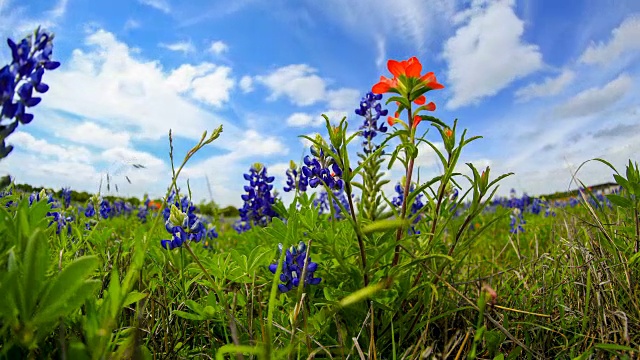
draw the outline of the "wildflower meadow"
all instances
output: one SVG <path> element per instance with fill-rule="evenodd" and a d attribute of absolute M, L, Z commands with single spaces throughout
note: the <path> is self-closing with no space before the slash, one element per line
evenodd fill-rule
<path fill-rule="evenodd" d="M 165 144 L 172 173 L 162 180 L 166 193 L 161 197 L 114 198 L 98 191 L 83 198 L 72 188 L 29 190 L 10 180 L 0 194 L 0 359 L 559 359 L 637 359 L 640 353 L 640 170 L 632 158 L 625 169 L 617 169 L 605 159 L 583 159 L 611 175 L 611 186 L 594 188 L 577 171 L 573 191 L 533 197 L 512 190 L 509 196 L 496 196 L 499 187 L 512 173 L 496 173 L 489 167 L 459 160 L 471 144 L 481 144 L 484 138 L 465 129 L 463 120 L 438 118 L 433 93 L 448 92 L 448 86 L 417 57 L 385 60 L 386 68 L 353 105 L 350 119 L 324 117 L 324 127 L 314 135 L 300 135 L 309 145 L 300 161 L 292 160 L 286 172 L 277 173 L 258 161 L 240 177 L 242 206 L 231 216 L 218 207 L 198 202 L 183 172 L 188 163 L 226 136 L 224 126 L 211 127 L 185 154 L 178 151 L 171 130 Z M 48 94 L 47 78 L 65 65 L 56 60 L 53 33 L 40 27 L 22 40 L 7 40 L 10 63 L 0 69 L 0 162 L 12 157 L 12 134 L 23 127 L 38 128 L 43 120 L 31 112 Z M 426 151 L 435 157 L 441 172 L 430 178 L 418 173 L 416 162 Z M 404 176 L 390 179 L 387 170 L 400 165 Z M 282 193 L 293 194 L 291 202 L 283 202 Z"/>

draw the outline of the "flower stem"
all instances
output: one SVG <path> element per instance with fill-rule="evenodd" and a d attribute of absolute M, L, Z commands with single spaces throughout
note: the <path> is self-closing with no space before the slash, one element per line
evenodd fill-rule
<path fill-rule="evenodd" d="M 406 217 L 408 197 L 415 160 L 414 157 L 410 157 L 406 173 L 406 180 L 404 185 L 403 200 L 401 211 L 401 218 L 403 221 Z M 394 253 L 394 257 L 392 262 L 391 267 L 394 267 L 398 264 L 400 255 L 400 245 L 399 243 L 402 237 L 403 233 L 403 227 L 398 227 L 396 234 L 396 244 Z M 410 130 L 410 143 L 413 145 L 415 142 L 415 138 L 413 126 L 412 115 L 412 110 L 410 107 L 408 110 L 408 114 Z M 409 159 L 409 151 L 405 149 L 405 153 Z"/>

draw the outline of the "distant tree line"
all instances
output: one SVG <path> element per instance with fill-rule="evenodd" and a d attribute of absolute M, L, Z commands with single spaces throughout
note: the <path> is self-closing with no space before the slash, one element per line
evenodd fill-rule
<path fill-rule="evenodd" d="M 211 216 L 234 217 L 238 217 L 239 213 L 238 209 L 232 206 L 221 208 L 215 202 L 211 201 L 206 203 L 203 202 L 197 206 L 199 210 L 202 214 Z M 50 188 L 42 187 L 37 187 L 27 184 L 16 184 L 13 185 L 16 190 L 27 194 L 38 192 L 44 188 L 53 193 L 56 197 L 61 198 L 62 194 L 62 189 L 56 191 Z M 75 203 L 86 204 L 93 195 L 87 192 L 71 190 L 71 201 Z M 142 199 L 135 197 L 127 197 L 129 198 L 107 195 L 102 197 L 111 202 L 118 199 L 121 199 L 136 207 L 142 205 Z M 0 178 L 0 189 L 4 189 L 11 184 L 11 177 L 7 175 Z M 163 201 L 160 199 L 150 199 L 157 201 Z"/>

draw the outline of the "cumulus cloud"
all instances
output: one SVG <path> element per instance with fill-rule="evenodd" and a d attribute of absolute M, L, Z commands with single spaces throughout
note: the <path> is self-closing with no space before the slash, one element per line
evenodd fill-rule
<path fill-rule="evenodd" d="M 293 114 L 288 117 L 286 121 L 287 125 L 294 127 L 303 127 L 311 125 L 314 121 L 314 117 L 311 115 L 306 113 L 302 113 L 298 112 Z"/>
<path fill-rule="evenodd" d="M 86 121 L 79 124 L 75 124 L 65 127 L 63 131 L 60 126 L 55 129 L 55 136 L 62 138 L 84 145 L 102 148 L 119 147 L 128 147 L 130 142 L 131 136 L 129 133 L 121 131 L 116 131 L 100 126 L 93 122 Z"/>
<path fill-rule="evenodd" d="M 612 30 L 610 39 L 606 42 L 592 42 L 581 56 L 580 61 L 587 64 L 603 64 L 614 60 L 625 53 L 636 50 L 640 50 L 640 15 L 635 15 L 627 18 L 616 28 Z"/>
<path fill-rule="evenodd" d="M 598 113 L 609 108 L 621 99 L 631 88 L 633 84 L 633 80 L 627 74 L 623 74 L 602 87 L 595 87 L 582 91 L 554 109 L 554 114 L 560 118 L 569 118 L 586 116 Z"/>
<path fill-rule="evenodd" d="M 446 41 L 443 55 L 448 63 L 447 76 L 454 96 L 447 102 L 447 107 L 453 109 L 464 106 L 477 103 L 483 98 L 494 95 L 514 81 L 527 75 L 541 68 L 543 64 L 541 55 L 538 46 L 524 42 L 522 38 L 524 31 L 524 22 L 515 15 L 512 1 L 495 1 L 484 7 L 476 7 L 469 10 L 459 16 L 459 21 L 464 24 L 456 30 L 456 34 Z"/>
<path fill-rule="evenodd" d="M 187 54 L 191 53 L 195 51 L 195 48 L 193 44 L 189 41 L 179 41 L 177 42 L 168 44 L 162 43 L 159 44 L 160 47 L 173 51 L 177 52 L 181 52 L 185 54 Z"/>
<path fill-rule="evenodd" d="M 224 125 L 225 136 L 233 138 L 241 133 L 237 127 L 213 113 L 204 110 L 180 94 L 191 88 L 200 101 L 217 106 L 225 102 L 232 87 L 229 77 L 230 69 L 209 64 L 181 67 L 169 74 L 165 73 L 157 61 L 147 61 L 137 58 L 127 45 L 117 40 L 113 34 L 103 30 L 96 30 L 85 39 L 88 49 L 74 49 L 69 61 L 59 69 L 47 75 L 47 82 L 52 86 L 41 106 L 48 110 L 63 112 L 94 123 L 134 134 L 136 139 L 158 139 L 166 137 L 169 129 L 173 129 L 174 136 L 199 139 L 204 130 L 210 130 L 220 124 Z M 215 143 L 219 146 L 234 147 L 233 141 L 222 139 Z"/>
<path fill-rule="evenodd" d="M 220 55 L 228 51 L 228 45 L 222 41 L 218 40 L 219 41 L 213 41 L 210 46 L 209 49 L 210 52 L 216 55 Z"/>
<path fill-rule="evenodd" d="M 575 73 L 570 70 L 565 70 L 556 77 L 548 77 L 539 83 L 532 83 L 516 91 L 515 94 L 516 98 L 520 101 L 527 101 L 535 98 L 558 95 L 575 79 Z"/>
<path fill-rule="evenodd" d="M 239 84 L 240 88 L 243 92 L 244 93 L 249 93 L 253 91 L 254 90 L 253 83 L 253 78 L 249 76 L 245 75 L 240 80 Z"/>
<path fill-rule="evenodd" d="M 166 0 L 138 0 L 140 4 L 146 5 L 161 11 L 167 14 L 171 12 L 171 7 L 168 1 Z"/>
<path fill-rule="evenodd" d="M 301 106 L 305 106 L 314 104 L 322 100 L 325 94 L 326 82 L 316 74 L 317 70 L 305 64 L 295 64 L 279 68 L 267 75 L 261 76 L 256 76 L 255 80 L 266 86 L 271 92 L 270 96 L 266 99 L 273 101 L 286 96 L 293 104 Z"/>

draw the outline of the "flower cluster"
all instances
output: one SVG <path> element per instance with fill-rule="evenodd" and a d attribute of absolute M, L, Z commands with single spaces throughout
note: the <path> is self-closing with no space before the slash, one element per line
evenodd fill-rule
<path fill-rule="evenodd" d="M 333 208 L 333 218 L 337 220 L 341 219 L 349 215 L 344 215 L 341 208 L 338 203 L 338 202 L 348 211 L 350 211 L 350 207 L 349 202 L 343 189 L 340 189 L 332 191 L 334 198 L 330 198 L 328 193 L 325 191 L 320 191 L 318 198 L 313 200 L 313 206 L 318 207 L 319 214 L 330 213 L 331 211 L 331 205 Z"/>
<path fill-rule="evenodd" d="M 300 280 L 303 276 L 305 264 L 305 260 L 307 256 L 307 248 L 305 243 L 300 241 L 297 247 L 293 246 L 286 250 L 284 260 L 282 264 L 282 271 L 280 277 L 281 284 L 277 286 L 282 293 L 292 290 L 291 289 L 300 285 Z M 318 264 L 311 261 L 310 255 L 306 265 L 306 270 L 304 277 L 303 286 L 310 285 L 316 285 L 320 283 L 322 279 L 315 277 L 315 270 L 317 272 Z M 269 270 L 276 275 L 277 267 L 277 263 L 273 263 L 269 265 Z M 278 259 L 282 250 L 282 244 L 279 244 L 278 252 Z"/>
<path fill-rule="evenodd" d="M 408 102 L 404 103 L 398 102 L 398 111 L 392 116 L 388 116 L 388 123 L 392 126 L 398 123 L 402 124 L 408 129 L 410 128 L 415 129 L 423 118 L 418 114 L 422 111 L 435 111 L 436 107 L 435 103 L 431 102 L 426 105 L 426 98 L 424 94 L 429 91 L 433 90 L 444 89 L 443 85 L 437 82 L 436 76 L 431 72 L 421 75 L 422 69 L 422 65 L 416 57 L 411 58 L 403 61 L 389 60 L 387 64 L 389 70 L 394 77 L 390 79 L 384 76 L 380 76 L 380 81 L 372 87 L 372 92 L 376 94 L 382 94 L 390 92 L 398 94 Z M 413 111 L 413 118 L 409 119 L 409 124 L 405 123 L 399 119 L 400 113 L 405 110 L 410 110 L 410 103 L 414 103 L 420 107 Z"/>
<path fill-rule="evenodd" d="M 244 186 L 245 193 L 241 197 L 244 202 L 243 207 L 239 210 L 240 218 L 233 227 L 240 233 L 249 230 L 253 225 L 264 226 L 268 224 L 273 217 L 279 216 L 272 207 L 275 202 L 275 195 L 272 194 L 274 177 L 268 176 L 266 167 L 259 163 L 257 163 L 252 166 L 247 174 L 243 174 L 244 178 L 250 184 Z"/>
<path fill-rule="evenodd" d="M 518 234 L 524 232 L 524 226 L 526 222 L 523 216 L 523 211 L 516 207 L 514 207 L 512 213 L 510 216 L 510 232 L 513 234 Z"/>
<path fill-rule="evenodd" d="M 382 105 L 378 101 L 382 99 L 382 94 L 375 94 L 372 92 L 368 92 L 361 100 L 359 108 L 355 109 L 355 113 L 360 116 L 364 117 L 364 122 L 360 129 L 362 130 L 361 134 L 364 138 L 363 147 L 364 154 L 369 154 L 377 150 L 379 146 L 376 146 L 372 141 L 378 132 L 385 133 L 388 129 L 383 122 L 379 127 L 377 123 L 381 116 L 387 116 L 389 110 L 385 109 L 382 109 Z"/>
<path fill-rule="evenodd" d="M 397 208 L 401 208 L 404 201 L 404 188 L 399 181 L 394 188 L 397 194 L 392 200 L 392 205 Z M 410 212 L 411 216 L 418 214 L 423 208 L 425 206 L 422 200 L 423 194 L 419 193 L 414 199 L 411 205 Z M 413 234 L 420 234 L 420 231 L 417 231 L 413 225 L 408 233 Z M 422 213 L 421 215 L 416 216 L 413 222 L 414 225 L 418 223 L 422 217 Z M 409 194 L 416 190 L 414 184 L 413 185 L 412 183 L 409 189 Z"/>
<path fill-rule="evenodd" d="M 344 182 L 341 178 L 342 174 L 342 170 L 331 156 L 325 155 L 323 150 L 315 146 L 311 146 L 310 149 L 313 158 L 308 155 L 304 157 L 304 164 L 302 167 L 302 173 L 307 177 L 309 186 L 314 189 L 319 185 L 324 184 L 331 189 L 336 190 L 342 189 L 344 186 Z"/>
<path fill-rule="evenodd" d="M 187 206 L 187 212 L 184 212 L 178 208 L 175 204 L 171 204 L 169 219 L 165 222 L 165 227 L 168 233 L 172 235 L 172 238 L 167 240 L 161 240 L 161 246 L 166 249 L 171 250 L 179 247 L 187 241 L 193 241 L 198 242 L 205 237 L 207 231 L 200 219 L 194 212 L 195 210 L 195 206 Z"/>
<path fill-rule="evenodd" d="M 62 196 L 63 203 L 65 208 L 68 208 L 71 204 L 71 189 L 69 188 L 62 188 L 61 194 Z"/>
<path fill-rule="evenodd" d="M 286 186 L 282 189 L 286 192 L 289 192 L 293 190 L 297 190 L 301 192 L 306 192 L 308 185 L 308 179 L 300 168 L 300 171 L 292 160 L 290 163 L 290 168 L 286 172 L 287 179 Z"/>
<path fill-rule="evenodd" d="M 9 124 L 0 126 L 0 158 L 5 158 L 14 148 L 5 144 L 5 140 L 17 127 L 19 123 L 28 124 L 33 120 L 34 115 L 26 111 L 40 103 L 41 98 L 34 96 L 33 92 L 44 93 L 48 91 L 49 86 L 41 81 L 45 70 L 55 70 L 61 63 L 51 60 L 53 45 L 53 34 L 39 28 L 31 35 L 26 37 L 17 43 L 10 39 L 6 40 L 11 50 L 12 63 L 0 68 L 0 122 L 4 119 L 15 120 Z"/>
<path fill-rule="evenodd" d="M 148 212 L 150 204 L 150 199 L 147 198 L 142 205 L 138 207 L 138 211 L 137 216 L 141 223 L 146 223 L 147 219 Z"/>

